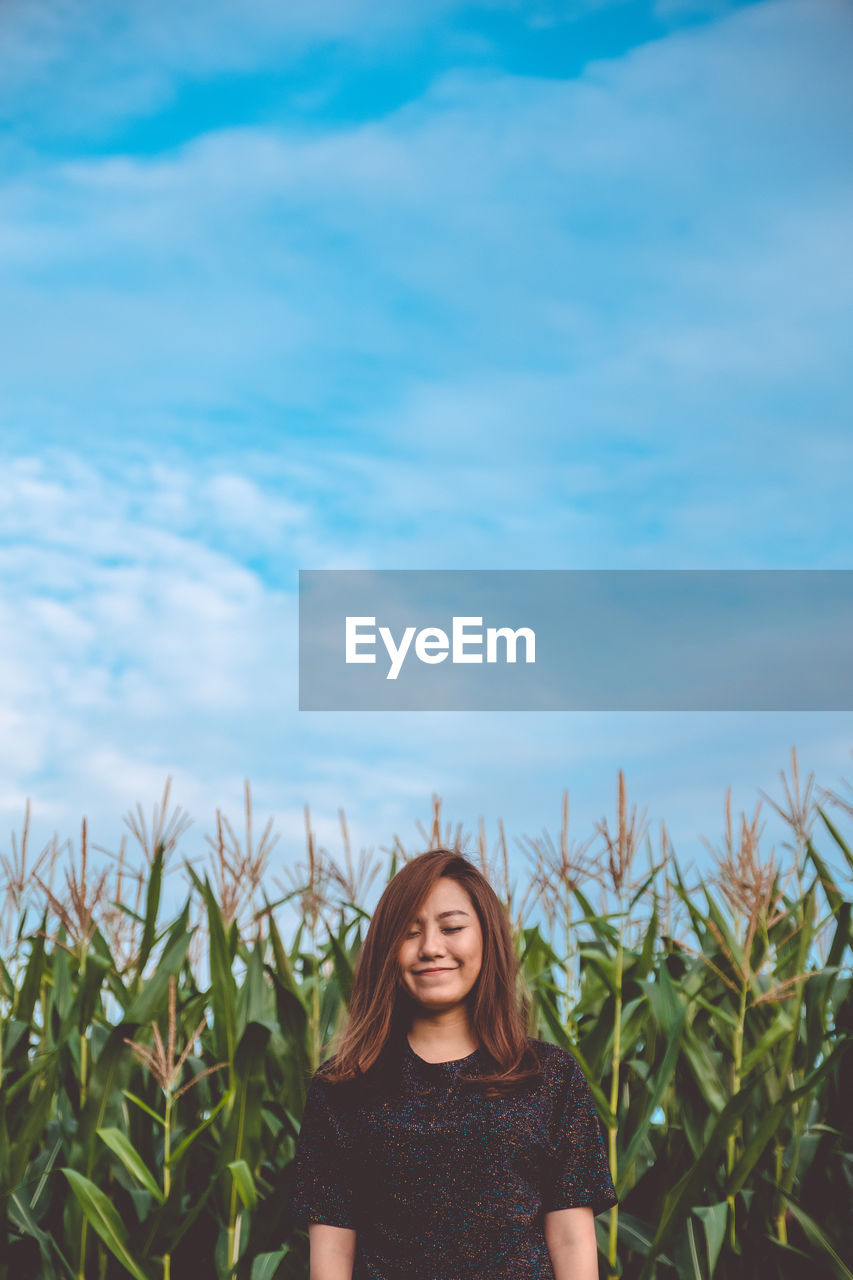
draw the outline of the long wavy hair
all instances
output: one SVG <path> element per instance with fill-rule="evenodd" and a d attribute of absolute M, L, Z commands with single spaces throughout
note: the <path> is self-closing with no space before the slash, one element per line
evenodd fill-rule
<path fill-rule="evenodd" d="M 382 1090 L 391 1078 L 388 1073 L 404 1046 L 415 1003 L 403 982 L 398 952 L 411 922 L 437 880 L 444 876 L 454 879 L 467 893 L 478 916 L 482 934 L 482 968 L 467 998 L 470 1025 L 474 1036 L 486 1056 L 485 1069 L 477 1075 L 461 1074 L 460 1084 L 483 1086 L 490 1097 L 513 1091 L 541 1079 L 541 1064 L 526 1034 L 530 1005 L 526 995 L 517 996 L 518 963 L 506 912 L 484 874 L 462 854 L 439 847 L 420 854 L 404 865 L 386 886 L 375 909 L 355 966 L 347 1023 L 338 1036 L 338 1051 L 322 1065 L 323 1079 L 329 1083 L 362 1082 Z"/>

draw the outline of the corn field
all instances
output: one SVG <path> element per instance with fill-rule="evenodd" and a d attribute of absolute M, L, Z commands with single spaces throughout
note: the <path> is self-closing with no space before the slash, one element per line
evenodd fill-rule
<path fill-rule="evenodd" d="M 339 859 L 318 846 L 306 812 L 306 851 L 287 867 L 269 823 L 256 839 L 249 787 L 240 835 L 221 813 L 201 855 L 184 855 L 188 817 L 169 805 L 169 784 L 149 823 L 138 807 L 119 852 L 93 859 L 84 822 L 78 844 L 52 843 L 32 857 L 28 818 L 2 858 L 0 998 L 0 1280 L 156 1280 L 199 1275 L 239 1280 L 306 1279 L 307 1235 L 287 1218 L 289 1183 L 307 1082 L 345 1018 L 353 968 L 370 917 L 363 904 L 378 874 L 380 888 L 409 855 L 398 840 L 379 855 L 352 856 L 343 815 Z M 443 821 L 438 800 L 421 847 L 458 847 L 481 865 L 507 906 L 520 961 L 520 995 L 529 1009 L 528 1033 L 567 1047 L 579 1060 L 597 1101 L 620 1205 L 597 1219 L 601 1275 L 639 1280 L 787 1280 L 794 1277 L 852 1277 L 853 1149 L 848 1122 L 853 1060 L 850 875 L 853 859 L 844 832 L 853 814 L 850 798 L 801 783 L 794 752 L 782 799 L 767 797 L 790 836 L 780 852 L 765 850 L 759 810 L 734 822 L 726 799 L 722 836 L 701 879 L 681 868 L 664 826 L 653 838 L 619 778 L 614 816 L 580 844 L 571 835 L 567 794 L 558 833 L 517 840 L 524 873 L 513 882 L 503 826 L 491 849 L 483 826 L 472 841 Z"/>

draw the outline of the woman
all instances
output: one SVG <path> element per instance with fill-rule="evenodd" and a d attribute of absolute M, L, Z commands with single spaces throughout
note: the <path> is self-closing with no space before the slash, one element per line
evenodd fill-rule
<path fill-rule="evenodd" d="M 414 858 L 388 883 L 375 910 L 356 965 L 348 1020 L 337 1054 L 321 1066 L 310 1081 L 297 1149 L 292 1206 L 295 1219 L 308 1222 L 311 1280 L 596 1280 L 598 1273 L 593 1215 L 616 1203 L 601 1130 L 588 1086 L 572 1056 L 565 1049 L 525 1035 L 525 1013 L 516 1000 L 517 961 L 505 912 L 483 874 L 463 856 L 440 848 Z"/>

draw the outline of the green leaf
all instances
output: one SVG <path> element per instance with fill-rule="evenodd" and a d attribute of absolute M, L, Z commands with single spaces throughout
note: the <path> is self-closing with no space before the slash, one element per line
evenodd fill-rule
<path fill-rule="evenodd" d="M 816 870 L 831 910 L 835 914 L 843 903 L 843 896 L 825 863 L 809 840 L 807 844 L 807 852 Z M 824 821 L 833 835 L 840 847 L 845 848 L 844 844 L 840 836 L 824 814 L 819 810 Z"/>
<path fill-rule="evenodd" d="M 127 1248 L 127 1237 L 124 1225 L 115 1208 L 102 1191 L 90 1180 L 73 1169 L 65 1167 L 62 1170 L 88 1221 L 116 1258 L 136 1280 L 151 1280 L 134 1259 Z"/>
<path fill-rule="evenodd" d="M 290 1247 L 286 1246 L 276 1252 L 260 1254 L 254 1259 L 251 1272 L 251 1280 L 273 1280 L 280 1264 L 289 1252 Z"/>
<path fill-rule="evenodd" d="M 746 966 L 741 946 L 732 931 L 729 923 L 724 916 L 716 899 L 706 885 L 704 891 L 708 913 L 707 925 L 713 924 L 723 943 L 720 943 L 714 934 L 714 949 L 721 945 L 726 955 L 726 960 L 721 966 L 724 970 L 732 965 L 729 957 L 733 957 L 735 963 L 742 972 Z M 710 927 L 707 932 L 707 937 L 713 936 Z"/>
<path fill-rule="evenodd" d="M 45 1269 L 44 1274 L 51 1276 L 55 1274 L 54 1262 L 58 1262 L 69 1280 L 75 1280 L 75 1273 L 62 1253 L 53 1237 L 40 1228 L 33 1217 L 26 1196 L 16 1190 L 10 1194 L 8 1215 L 10 1221 L 19 1232 L 29 1235 L 36 1240 Z"/>
<path fill-rule="evenodd" d="M 627 914 L 629 918 L 632 917 L 633 910 L 637 902 L 642 898 L 653 881 L 657 871 L 653 871 L 638 887 L 631 898 L 628 904 Z M 656 907 L 653 913 L 653 924 L 656 924 Z"/>
<path fill-rule="evenodd" d="M 828 967 L 840 966 L 846 948 L 853 943 L 853 935 L 851 935 L 851 905 L 850 901 L 844 901 L 837 913 L 837 920 L 836 931 L 826 961 Z"/>
<path fill-rule="evenodd" d="M 850 869 L 853 870 L 853 853 L 842 837 L 838 830 L 828 817 L 824 810 L 821 806 L 817 806 L 817 810 L 821 817 L 825 825 L 843 854 Z"/>
<path fill-rule="evenodd" d="M 161 1125 L 165 1127 L 165 1120 L 151 1107 L 136 1095 L 127 1090 L 122 1090 L 123 1095 Z"/>
<path fill-rule="evenodd" d="M 126 1012 L 125 1018 L 128 1023 L 137 1025 L 151 1023 L 164 1008 L 167 998 L 170 978 L 178 973 L 184 962 L 194 930 L 188 929 L 190 906 L 189 899 L 175 923 L 170 930 L 167 943 L 153 975 L 146 981 Z"/>
<path fill-rule="evenodd" d="M 853 1280 L 853 1274 L 844 1263 L 818 1224 L 787 1195 L 783 1192 L 791 1212 L 812 1244 L 818 1247 L 826 1255 L 826 1263 L 832 1274 L 840 1280 Z"/>
<path fill-rule="evenodd" d="M 0 996 L 5 1001 L 10 1003 L 14 1000 L 15 994 L 15 985 L 7 967 L 1 958 L 0 961 Z"/>
<path fill-rule="evenodd" d="M 353 976 L 353 964 L 343 946 L 341 940 L 330 933 L 329 940 L 333 953 L 334 969 L 343 1002 L 348 1005 L 351 997 Z"/>
<path fill-rule="evenodd" d="M 85 1169 L 87 1176 L 92 1174 L 96 1158 L 102 1152 L 96 1131 L 106 1125 L 108 1114 L 120 1106 L 122 1075 L 128 1063 L 130 1052 L 124 1040 L 132 1037 L 136 1030 L 136 1024 L 122 1023 L 113 1028 L 98 1055 L 90 1078 L 86 1103 L 80 1118 L 75 1141 L 70 1156 L 74 1166 Z"/>
<path fill-rule="evenodd" d="M 741 1080 L 745 1079 L 755 1066 L 763 1062 L 767 1057 L 771 1048 L 782 1038 L 790 1033 L 792 1029 L 791 1020 L 782 1008 L 775 1010 L 773 1021 L 743 1059 L 741 1070 Z"/>
<path fill-rule="evenodd" d="M 238 1041 L 247 1025 L 253 1022 L 264 1023 L 272 1013 L 273 1001 L 271 987 L 267 983 L 264 966 L 264 942 L 259 940 L 248 956 L 244 978 L 237 996 L 235 1022 Z"/>
<path fill-rule="evenodd" d="M 599 1255 L 604 1257 L 608 1256 L 608 1225 L 598 1217 L 594 1221 L 594 1226 Z M 617 1255 L 614 1265 L 608 1267 L 608 1276 L 610 1280 L 615 1276 L 617 1280 L 621 1280 L 623 1274 L 621 1263 Z"/>
<path fill-rule="evenodd" d="M 703 1152 L 672 1189 L 666 1197 L 654 1239 L 645 1263 L 640 1273 L 640 1280 L 649 1280 L 658 1251 L 684 1221 L 694 1201 L 706 1188 L 730 1133 L 734 1132 L 738 1123 L 751 1104 L 753 1093 L 749 1090 L 743 1090 L 730 1099 L 717 1119 Z"/>
<path fill-rule="evenodd" d="M 114 969 L 114 964 L 105 940 L 97 931 L 86 957 L 85 964 L 77 974 L 77 989 L 75 995 L 76 1025 L 80 1035 L 85 1034 L 94 1016 L 98 1003 L 101 987 L 108 972 Z"/>
<path fill-rule="evenodd" d="M 102 1141 L 116 1154 L 130 1174 L 160 1203 L 164 1203 L 165 1197 L 150 1171 L 125 1134 L 117 1128 L 99 1128 L 97 1132 Z"/>
<path fill-rule="evenodd" d="M 813 1093 L 819 1081 L 833 1069 L 838 1058 L 846 1050 L 846 1044 L 842 1040 L 815 1070 L 794 1090 L 787 1090 L 781 1098 L 766 1111 L 727 1180 L 725 1191 L 727 1195 L 732 1195 L 741 1190 L 767 1144 L 776 1132 L 781 1121 L 799 1099 Z"/>
<path fill-rule="evenodd" d="M 2 1055 L 4 1066 L 8 1063 L 15 1051 L 22 1042 L 26 1042 L 29 1032 L 29 1024 L 14 1018 L 10 1018 L 2 1026 L 0 1030 L 0 1044 L 2 1044 Z"/>
<path fill-rule="evenodd" d="M 687 1265 L 679 1268 L 679 1276 L 684 1280 L 705 1280 L 700 1265 L 693 1224 L 688 1217 L 686 1229 L 689 1251 L 688 1257 L 689 1261 Z"/>
<path fill-rule="evenodd" d="M 170 1166 L 176 1164 L 195 1139 L 208 1127 L 223 1109 L 233 1099 L 233 1091 L 228 1090 L 223 1096 L 205 1120 L 183 1140 L 172 1153 L 169 1160 Z"/>
<path fill-rule="evenodd" d="M 632 968 L 631 977 L 637 980 L 644 978 L 651 972 L 654 962 L 654 951 L 658 933 L 657 901 L 655 900 L 651 919 L 649 923 L 643 943 L 642 951 L 638 962 Z"/>
<path fill-rule="evenodd" d="M 719 1114 L 724 1109 L 729 1095 L 726 1083 L 722 1077 L 718 1064 L 706 1040 L 700 1040 L 689 1025 L 685 1024 L 682 1034 L 682 1046 L 685 1059 L 689 1066 L 702 1097 L 703 1103 L 709 1112 Z"/>
<path fill-rule="evenodd" d="M 626 1212 L 620 1206 L 617 1225 L 618 1238 L 632 1250 L 644 1255 L 647 1253 L 653 1239 L 654 1229 L 648 1224 L 636 1216 Z M 670 1258 L 664 1253 L 659 1253 L 659 1260 L 669 1267 L 674 1265 Z M 603 1227 L 605 1241 L 607 1234 L 607 1228 Z M 608 1252 L 606 1242 L 604 1252 Z M 597 1227 L 601 1224 L 596 1220 Z"/>
<path fill-rule="evenodd" d="M 23 981 L 17 995 L 13 1010 L 16 1017 L 25 1022 L 32 1023 L 34 1009 L 38 999 L 45 968 L 45 934 L 47 923 L 47 913 L 42 918 L 39 931 L 28 940 L 32 942 L 32 948 Z"/>
<path fill-rule="evenodd" d="M 247 1163 L 242 1158 L 228 1163 L 228 1168 L 231 1172 L 241 1200 L 245 1208 L 251 1212 L 257 1207 L 257 1195 L 251 1171 Z"/>
<path fill-rule="evenodd" d="M 233 1065 L 237 1040 L 236 1027 L 236 985 L 232 970 L 232 956 L 220 909 L 208 880 L 204 879 L 203 891 L 207 912 L 211 990 L 210 999 L 213 1015 L 213 1026 L 216 1056 L 220 1060 L 226 1060 Z"/>
<path fill-rule="evenodd" d="M 271 911 L 268 917 L 269 938 L 271 943 L 275 965 L 275 973 L 280 983 L 295 996 L 301 998 L 299 987 L 293 974 L 292 968 L 285 948 Z"/>
<path fill-rule="evenodd" d="M 617 944 L 618 932 L 609 922 L 610 917 L 602 915 L 595 911 L 593 907 L 580 889 L 575 886 L 574 895 L 584 914 L 581 921 L 575 922 L 589 924 L 596 937 L 603 941 L 605 945 L 613 947 Z"/>
<path fill-rule="evenodd" d="M 140 977 L 149 957 L 156 938 L 156 926 L 159 909 L 165 849 L 162 842 L 157 845 L 151 865 L 147 887 L 144 926 L 136 968 Z"/>
<path fill-rule="evenodd" d="M 693 1211 L 702 1223 L 704 1231 L 706 1244 L 706 1258 L 709 1276 L 713 1276 L 725 1236 L 728 1211 L 728 1204 L 724 1201 L 714 1205 L 694 1207 Z"/>
<path fill-rule="evenodd" d="M 686 1014 L 686 1008 L 678 999 L 675 987 L 666 970 L 662 967 L 658 982 L 647 986 L 655 1013 L 668 1038 L 667 1048 L 661 1063 L 654 1073 L 654 1086 L 648 1100 L 643 1118 L 631 1139 L 620 1163 L 622 1171 L 619 1180 L 620 1196 L 625 1189 L 625 1181 L 641 1145 L 648 1133 L 654 1116 L 669 1085 L 676 1067 L 681 1050 L 681 1034 Z"/>
<path fill-rule="evenodd" d="M 55 1107 L 58 1072 L 58 1053 L 52 1052 L 36 1062 L 33 1066 L 17 1083 L 14 1090 L 6 1091 L 5 1103 L 7 1117 L 12 1111 L 12 1101 L 20 1086 L 27 1103 L 23 1109 L 24 1119 L 12 1145 L 8 1167 L 0 1169 L 0 1178 L 8 1185 L 17 1186 L 24 1176 L 30 1153 L 34 1147 L 44 1142 L 46 1126 Z"/>
<path fill-rule="evenodd" d="M 722 1021 L 733 1029 L 739 1027 L 739 1021 L 737 1017 L 728 1011 L 721 1005 L 716 1005 L 698 993 L 694 998 L 696 1004 L 710 1013 L 715 1021 Z"/>
<path fill-rule="evenodd" d="M 578 953 L 580 960 L 585 964 L 593 968 L 606 984 L 611 993 L 617 994 L 617 966 L 615 957 L 608 955 L 593 946 L 584 946 L 579 948 Z"/>
<path fill-rule="evenodd" d="M 193 885 L 202 897 L 204 893 L 204 884 L 202 880 L 193 868 L 192 863 L 188 860 L 184 858 L 184 868 Z"/>
<path fill-rule="evenodd" d="M 252 1167 L 257 1166 L 261 1159 L 263 1131 L 263 1102 L 267 1091 L 264 1064 L 267 1049 L 271 1036 L 270 1029 L 262 1024 L 250 1022 L 242 1035 L 234 1056 L 234 1077 L 235 1081 L 233 1105 L 229 1111 L 220 1149 L 221 1168 L 225 1169 L 230 1157 L 232 1161 L 244 1160 Z"/>

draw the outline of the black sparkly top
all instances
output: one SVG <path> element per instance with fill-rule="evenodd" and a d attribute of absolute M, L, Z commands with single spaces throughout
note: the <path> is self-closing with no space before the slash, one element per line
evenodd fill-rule
<path fill-rule="evenodd" d="M 494 1067 L 482 1049 L 452 1062 L 430 1063 L 417 1056 L 403 1036 L 391 1056 L 392 1069 L 381 1090 L 365 1094 L 346 1084 L 327 1084 L 322 1065 L 310 1081 L 297 1149 L 291 1207 L 296 1220 L 356 1229 L 357 1235 L 353 1280 L 553 1280 L 554 1274 L 544 1235 L 544 1214 L 550 1210 L 590 1205 L 596 1214 L 616 1203 L 603 1135 L 588 1085 L 575 1059 L 565 1050 L 544 1040 L 528 1039 L 542 1067 L 542 1079 L 524 1086 L 512 1096 L 487 1097 L 482 1087 L 460 1086 L 460 1077 Z"/>

